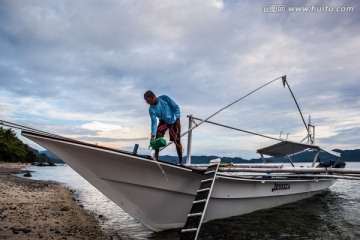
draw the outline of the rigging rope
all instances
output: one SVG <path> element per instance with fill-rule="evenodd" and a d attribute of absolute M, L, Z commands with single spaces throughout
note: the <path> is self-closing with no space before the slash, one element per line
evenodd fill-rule
<path fill-rule="evenodd" d="M 253 132 L 241 129 L 229 126 L 228 126 L 221 124 L 210 121 L 204 121 L 207 123 L 215 125 L 222 127 L 227 128 L 234 130 L 239 131 L 250 134 L 262 137 L 267 138 L 278 141 L 282 141 L 284 140 L 268 136 L 261 134 L 260 134 Z M 196 120 L 203 121 L 202 119 L 195 117 L 192 116 L 191 118 Z"/>
<path fill-rule="evenodd" d="M 36 133 L 41 133 L 48 136 L 53 136 L 60 137 L 62 136 L 57 135 L 47 132 L 36 129 L 29 127 L 25 126 L 10 122 L 6 121 L 0 120 L 0 125 L 1 125 L 17 129 L 31 132 Z"/>
<path fill-rule="evenodd" d="M 191 128 L 188 129 L 188 130 L 181 134 L 181 137 L 185 135 L 205 122 L 222 111 L 240 101 L 254 93 L 268 85 L 280 79 L 286 79 L 286 76 L 282 76 L 268 82 L 257 88 L 245 95 L 231 103 L 217 111 L 208 117 L 203 120 L 199 123 Z M 172 144 L 172 142 L 169 142 L 167 145 L 162 148 L 160 148 L 160 151 Z"/>

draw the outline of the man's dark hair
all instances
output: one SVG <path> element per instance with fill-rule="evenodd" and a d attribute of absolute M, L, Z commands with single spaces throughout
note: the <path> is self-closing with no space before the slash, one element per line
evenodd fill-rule
<path fill-rule="evenodd" d="M 155 97 L 155 94 L 151 91 L 149 90 L 144 93 L 144 98 Z"/>

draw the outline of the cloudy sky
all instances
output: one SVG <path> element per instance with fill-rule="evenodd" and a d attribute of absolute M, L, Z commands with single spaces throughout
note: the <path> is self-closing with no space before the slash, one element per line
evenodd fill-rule
<path fill-rule="evenodd" d="M 360 74 L 359 70 L 360 48 L 360 2 L 335 0 L 315 1 L 257 1 L 181 0 L 176 1 L 154 0 L 150 1 L 142 0 L 123 1 L 119 0 L 48 0 L 0 0 L 0 119 L 89 142 L 116 148 L 131 149 L 135 143 L 139 143 L 143 152 L 148 153 L 150 122 L 147 105 L 143 99 L 143 93 L 151 88 L 157 95 L 167 94 L 181 106 L 183 133 L 188 126 L 188 114 L 201 118 L 206 118 L 223 107 L 273 79 L 286 75 L 307 122 L 310 114 L 312 124 L 316 125 L 316 143 L 330 149 L 357 149 L 360 144 Z M 306 135 L 305 128 L 296 107 L 287 88 L 278 80 L 215 116 L 212 121 L 278 138 L 280 135 L 294 141 L 301 141 Z M 257 149 L 276 142 L 221 128 L 204 123 L 193 131 L 193 154 L 252 157 Z M 171 146 L 162 153 L 176 156 L 175 147 Z M 186 135 L 182 140 L 185 147 L 187 140 Z M 296 13 L 293 7 L 300 7 Z"/>

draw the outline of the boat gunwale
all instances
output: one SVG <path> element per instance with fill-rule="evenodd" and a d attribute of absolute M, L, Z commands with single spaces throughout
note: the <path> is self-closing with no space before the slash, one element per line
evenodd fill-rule
<path fill-rule="evenodd" d="M 166 166 L 175 167 L 183 170 L 190 171 L 198 173 L 201 173 L 205 171 L 194 169 L 192 169 L 185 166 L 182 166 L 169 163 L 164 161 L 158 160 L 157 161 L 150 158 L 150 156 L 145 157 L 145 156 L 140 155 L 136 155 L 131 152 L 121 150 L 103 146 L 96 145 L 91 143 L 88 143 L 72 139 L 54 135 L 54 136 L 36 133 L 37 132 L 23 131 L 20 133 L 27 138 L 27 135 L 32 135 L 35 137 L 37 137 L 45 139 L 49 139 L 56 142 L 62 142 L 67 144 L 71 144 L 77 146 L 85 147 L 91 149 L 99 149 L 105 152 L 128 156 L 135 158 L 139 160 L 145 161 L 157 164 L 166 165 Z"/>

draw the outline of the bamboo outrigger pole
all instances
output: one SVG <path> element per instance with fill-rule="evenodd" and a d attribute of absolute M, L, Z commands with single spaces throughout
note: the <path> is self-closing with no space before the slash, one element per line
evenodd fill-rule
<path fill-rule="evenodd" d="M 333 168 L 246 168 L 226 167 L 220 167 L 218 171 L 223 172 L 223 171 L 228 172 L 244 172 L 265 173 L 292 173 L 305 174 L 309 173 L 316 174 L 324 173 L 331 174 L 356 174 L 356 175 L 360 174 L 360 169 L 355 169 Z"/>

